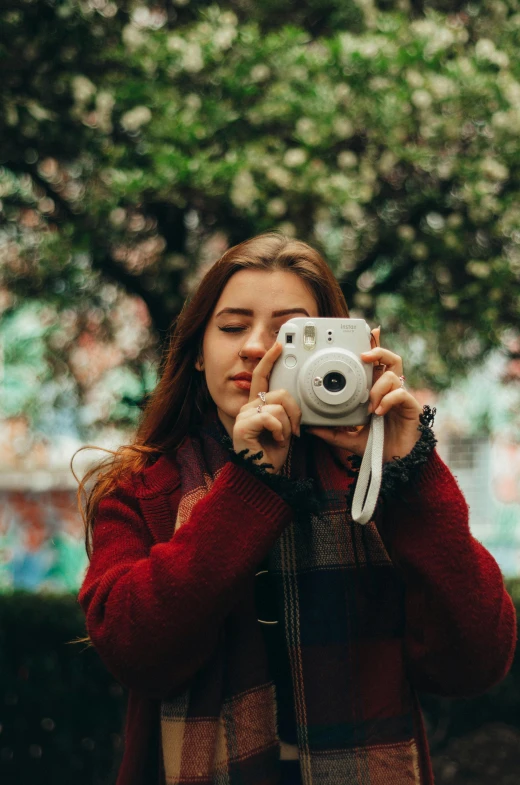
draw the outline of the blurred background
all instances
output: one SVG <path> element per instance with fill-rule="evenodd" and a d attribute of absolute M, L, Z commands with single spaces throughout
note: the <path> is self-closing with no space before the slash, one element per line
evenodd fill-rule
<path fill-rule="evenodd" d="M 121 748 L 126 694 L 105 670 L 93 650 L 72 642 L 85 633 L 76 597 L 87 563 L 70 459 L 86 443 L 111 449 L 130 439 L 144 400 L 153 388 L 170 324 L 206 268 L 229 246 L 265 230 L 277 229 L 319 247 L 339 280 L 353 315 L 382 326 L 382 344 L 403 355 L 407 382 L 421 402 L 436 406 L 439 449 L 469 499 L 472 532 L 496 556 L 518 606 L 520 602 L 520 43 L 520 0 L 315 0 L 129 1 L 115 0 L 2 0 L 0 15 L 0 782 L 16 785 L 109 785 L 114 782 Z M 516 784 L 520 778 L 520 671 L 517 660 L 509 677 L 484 697 L 453 701 L 423 697 L 436 774 L 440 785 Z M 74 461 L 78 475 L 102 453 L 84 450 Z"/>

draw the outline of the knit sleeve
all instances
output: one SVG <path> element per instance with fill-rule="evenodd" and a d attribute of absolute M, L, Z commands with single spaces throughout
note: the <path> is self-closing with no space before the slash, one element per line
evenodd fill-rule
<path fill-rule="evenodd" d="M 417 689 L 448 696 L 469 696 L 483 692 L 503 678 L 510 668 L 516 644 L 516 626 L 514 605 L 505 589 L 500 570 L 494 558 L 470 533 L 467 504 L 453 475 L 434 449 L 413 483 L 403 486 L 401 493 L 387 496 L 380 508 L 378 525 L 392 560 L 404 579 L 406 590 L 406 634 L 405 645 L 411 679 Z"/>
<path fill-rule="evenodd" d="M 188 520 L 171 536 L 180 498 L 180 486 L 171 494 L 157 493 L 149 498 L 137 498 L 132 492 L 119 490 L 103 499 L 99 506 L 94 528 L 92 558 L 78 598 L 86 616 L 88 634 L 106 666 L 121 683 L 150 697 L 160 698 L 186 684 L 210 658 L 217 644 L 223 622 L 239 600 L 248 596 L 244 586 L 253 578 L 255 570 L 292 518 L 291 509 L 282 499 L 244 469 L 227 462 L 209 491 L 196 503 Z M 170 532 L 164 541 L 155 539 L 159 531 Z"/>

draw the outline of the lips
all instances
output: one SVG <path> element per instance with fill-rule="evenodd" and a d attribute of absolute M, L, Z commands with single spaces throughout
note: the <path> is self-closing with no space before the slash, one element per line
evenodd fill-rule
<path fill-rule="evenodd" d="M 252 378 L 252 374 L 247 372 L 242 372 L 232 377 L 232 379 L 236 381 L 241 380 L 251 382 Z"/>

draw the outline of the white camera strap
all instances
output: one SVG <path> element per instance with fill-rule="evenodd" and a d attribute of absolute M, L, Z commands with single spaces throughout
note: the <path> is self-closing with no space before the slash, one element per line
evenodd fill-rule
<path fill-rule="evenodd" d="M 372 415 L 367 444 L 359 472 L 352 504 L 352 519 L 358 523 L 365 524 L 371 520 L 378 498 L 382 477 L 383 452 L 384 440 L 384 415 L 377 415 Z"/>

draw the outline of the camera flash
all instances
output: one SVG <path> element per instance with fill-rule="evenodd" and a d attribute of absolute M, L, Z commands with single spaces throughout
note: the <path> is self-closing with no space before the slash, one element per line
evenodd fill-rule
<path fill-rule="evenodd" d="M 309 349 L 313 349 L 315 345 L 316 341 L 316 332 L 315 325 L 312 323 L 305 324 L 303 338 L 304 348 Z"/>

